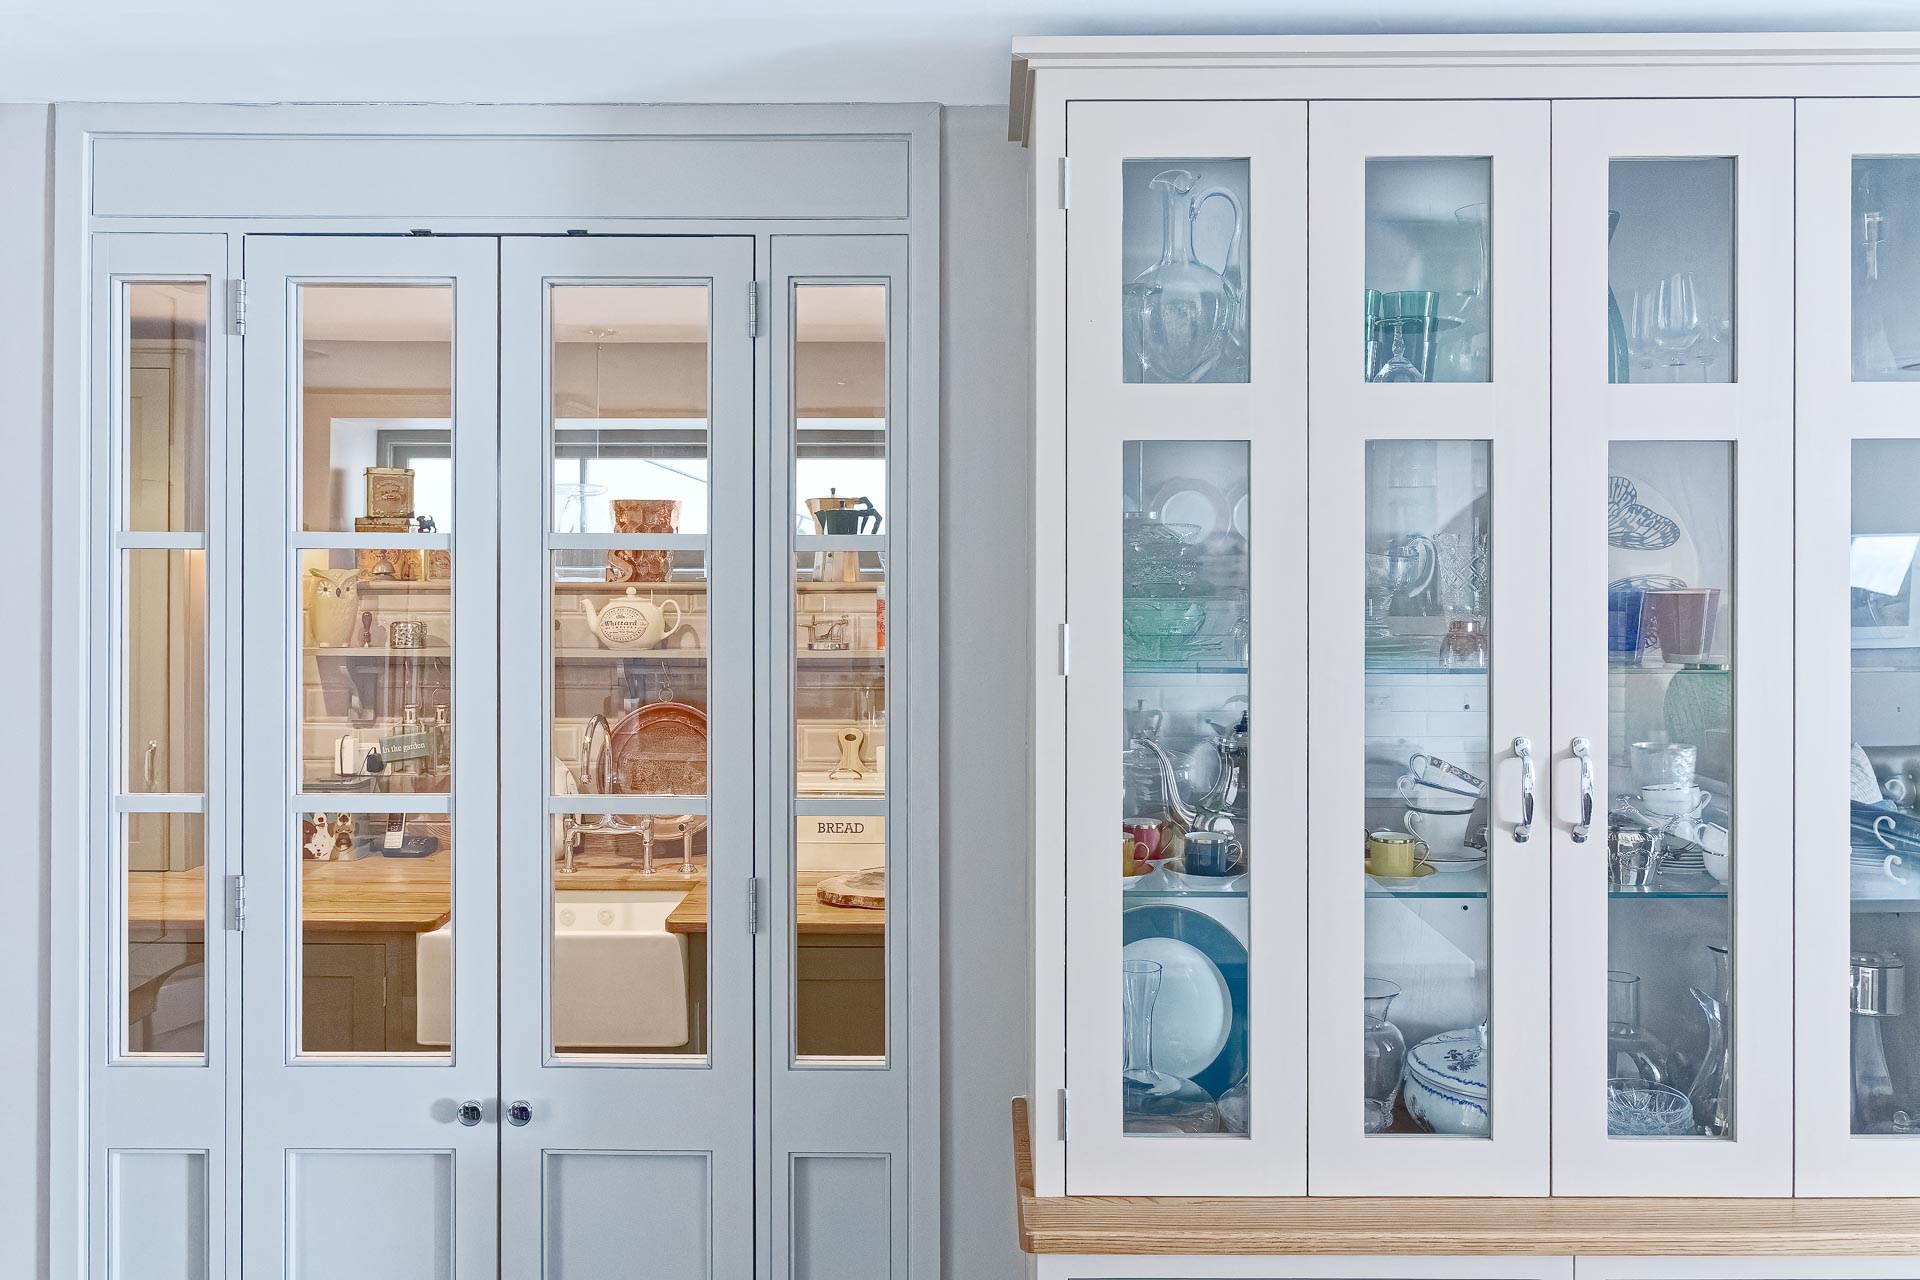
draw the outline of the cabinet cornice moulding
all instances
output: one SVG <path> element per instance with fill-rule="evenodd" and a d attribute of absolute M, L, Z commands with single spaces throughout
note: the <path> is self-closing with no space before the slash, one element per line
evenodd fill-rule
<path fill-rule="evenodd" d="M 1775 32 L 1771 33 L 1515 34 L 1355 36 L 1351 35 L 1249 36 L 1146 36 L 1028 37 L 1015 40 L 1012 54 L 1036 70 L 1072 66 L 1159 67 L 1227 66 L 1293 68 L 1306 66 L 1363 69 L 1395 67 L 1536 67 L 1710 65 L 1810 66 L 1920 64 L 1920 32 Z"/>

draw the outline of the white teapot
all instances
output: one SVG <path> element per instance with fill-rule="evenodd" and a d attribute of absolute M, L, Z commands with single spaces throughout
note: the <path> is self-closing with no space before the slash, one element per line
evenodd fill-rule
<path fill-rule="evenodd" d="M 624 597 L 616 597 L 597 611 L 589 598 L 582 598 L 581 605 L 590 629 L 602 645 L 610 649 L 652 649 L 677 632 L 681 625 L 681 612 L 676 601 L 670 600 L 661 605 L 639 597 L 636 588 L 628 587 Z M 671 624 L 666 624 L 666 613 L 670 610 L 673 616 Z"/>

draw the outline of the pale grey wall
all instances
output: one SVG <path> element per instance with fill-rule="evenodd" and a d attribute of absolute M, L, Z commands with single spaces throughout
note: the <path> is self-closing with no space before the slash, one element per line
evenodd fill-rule
<path fill-rule="evenodd" d="M 48 107 L 0 105 L 0 299 L 0 458 L 5 459 L 0 494 L 0 548 L 4 548 L 7 617 L 0 633 L 0 715 L 9 730 L 0 737 L 0 814 L 6 818 L 0 853 L 0 1072 L 0 1266 L 0 1276 L 33 1277 L 45 1271 L 47 875 L 50 824 L 46 742 L 49 708 L 48 588 L 49 436 L 47 344 Z"/>
<path fill-rule="evenodd" d="M 1028 727 L 1030 627 L 1028 486 L 1029 242 L 1025 217 L 1028 153 L 1007 140 L 1004 108 L 948 108 L 943 127 L 942 393 L 942 984 L 944 1280 L 1011 1280 L 1025 1273 L 1014 1230 L 1009 1099 L 1025 1091 L 1027 1060 Z"/>

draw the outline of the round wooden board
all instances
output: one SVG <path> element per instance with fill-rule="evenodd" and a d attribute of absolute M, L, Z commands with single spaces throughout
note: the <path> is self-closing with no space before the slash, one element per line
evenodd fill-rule
<path fill-rule="evenodd" d="M 859 871 L 832 876 L 820 881 L 816 888 L 816 898 L 822 905 L 864 909 L 885 909 L 885 868 L 870 868 Z"/>

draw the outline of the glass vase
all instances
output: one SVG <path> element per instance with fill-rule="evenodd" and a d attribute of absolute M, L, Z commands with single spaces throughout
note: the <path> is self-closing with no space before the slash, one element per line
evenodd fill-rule
<path fill-rule="evenodd" d="M 1401 1083 L 1406 1053 L 1406 1042 L 1400 1029 L 1387 1018 L 1391 1003 L 1402 991 L 1397 984 L 1383 979 L 1367 978 L 1363 980 L 1363 1053 L 1364 1133 L 1385 1132 L 1392 1125 L 1396 1097 Z"/>
<path fill-rule="evenodd" d="M 1130 1133 L 1208 1133 L 1220 1130 L 1220 1114 L 1211 1095 L 1192 1081 L 1160 1072 L 1153 1068 L 1152 1019 L 1162 980 L 1162 966 L 1155 961 L 1123 960 L 1123 1131 Z"/>
<path fill-rule="evenodd" d="M 1654 1084 L 1667 1084 L 1670 1072 L 1670 1058 L 1667 1046 L 1640 1025 L 1638 975 L 1624 971 L 1608 971 L 1608 1079 L 1640 1080 Z"/>

